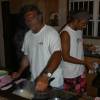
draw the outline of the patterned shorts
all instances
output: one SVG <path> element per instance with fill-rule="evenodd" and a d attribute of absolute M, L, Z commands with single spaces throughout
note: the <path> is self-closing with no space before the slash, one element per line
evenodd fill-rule
<path fill-rule="evenodd" d="M 87 87 L 86 83 L 86 79 L 85 75 L 81 75 L 81 76 L 74 78 L 69 78 L 71 79 L 67 78 L 64 78 L 64 90 L 66 91 L 70 91 L 74 92 L 78 94 L 82 94 L 86 92 L 86 85 Z"/>

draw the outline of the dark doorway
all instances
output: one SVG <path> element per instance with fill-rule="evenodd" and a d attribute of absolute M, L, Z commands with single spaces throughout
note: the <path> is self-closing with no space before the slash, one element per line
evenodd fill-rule
<path fill-rule="evenodd" d="M 10 11 L 9 5 L 9 1 L 2 1 L 1 4 L 2 9 L 3 23 L 3 29 L 4 35 L 3 33 L 4 38 L 4 42 L 5 52 L 5 57 L 6 67 L 10 70 L 12 71 L 16 69 L 16 64 L 17 66 L 16 62 L 16 58 L 15 49 L 13 43 L 13 38 L 16 30 L 17 24 L 18 14 L 11 14 Z"/>

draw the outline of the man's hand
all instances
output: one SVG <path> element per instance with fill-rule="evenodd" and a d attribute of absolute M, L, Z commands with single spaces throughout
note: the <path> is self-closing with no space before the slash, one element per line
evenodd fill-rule
<path fill-rule="evenodd" d="M 43 92 L 47 90 L 48 89 L 49 81 L 47 76 L 46 75 L 42 75 L 40 76 L 36 79 L 36 81 L 35 90 L 41 92 Z"/>
<path fill-rule="evenodd" d="M 93 66 L 95 61 L 91 60 L 92 61 L 89 60 L 85 60 L 85 64 L 88 69 L 94 70 L 95 69 L 94 66 Z"/>
<path fill-rule="evenodd" d="M 88 50 L 91 51 L 96 51 L 96 47 L 93 45 L 92 45 L 88 47 Z"/>
<path fill-rule="evenodd" d="M 20 76 L 21 75 L 17 72 L 13 72 L 11 75 L 12 78 L 15 79 L 19 78 Z"/>

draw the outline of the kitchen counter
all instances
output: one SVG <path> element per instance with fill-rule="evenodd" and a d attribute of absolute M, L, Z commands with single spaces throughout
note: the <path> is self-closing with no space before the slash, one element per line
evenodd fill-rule
<path fill-rule="evenodd" d="M 6 92 L 8 93 L 4 92 L 6 93 L 0 91 L 0 100 L 28 100 L 28 99 L 20 97 L 11 93 L 10 91 L 10 93 Z"/>
<path fill-rule="evenodd" d="M 86 50 L 84 52 L 84 56 L 87 57 L 100 58 L 100 53 L 98 53 L 94 52 L 94 53 L 90 51 Z"/>
<path fill-rule="evenodd" d="M 23 94 L 20 95 L 21 92 L 18 90 L 22 89 L 26 91 L 27 91 L 28 93 L 29 89 L 27 89 L 32 87 L 31 84 L 31 82 L 27 80 L 24 80 L 24 81 L 21 79 L 17 80 L 15 83 L 17 84 L 13 84 L 13 86 L 7 90 L 3 91 L 5 90 L 0 91 L 0 94 L 1 98 L 5 98 L 5 100 L 28 100 L 30 99 L 26 99 L 22 97 L 19 97 L 22 95 L 23 97 Z M 78 96 L 74 93 L 66 92 L 64 90 L 56 88 L 51 88 L 50 93 L 51 97 L 60 97 L 65 99 L 63 100 L 73 100 L 74 97 L 74 100 L 78 100 Z M 44 96 L 40 94 L 37 96 L 43 98 Z M 29 87 L 28 88 L 25 90 L 25 89 L 28 85 Z M 17 91 L 16 94 L 12 94 L 15 93 L 16 90 Z M 35 100 L 37 99 L 32 99 Z"/>
<path fill-rule="evenodd" d="M 100 59 L 100 54 L 90 54 L 88 53 L 84 55 L 87 57 L 91 57 Z"/>
<path fill-rule="evenodd" d="M 30 100 L 25 98 L 24 98 L 16 95 L 11 93 L 15 90 L 16 85 L 15 87 L 13 86 L 12 88 L 6 91 L 0 91 L 0 100 Z M 73 100 L 73 99 L 69 99 L 69 98 L 73 98 L 74 96 L 74 99 L 75 100 L 89 100 L 87 99 L 79 99 L 83 97 L 79 97 L 74 93 L 66 92 L 63 90 L 58 90 L 57 88 L 57 91 L 53 92 L 53 94 L 58 93 L 55 95 L 60 95 L 62 98 L 63 96 L 68 99 L 65 100 Z"/>
<path fill-rule="evenodd" d="M 7 91 L 8 92 L 4 92 L 6 93 L 0 91 L 0 100 L 30 100 L 13 94 L 12 93 Z M 91 97 L 91 99 L 90 98 L 90 96 L 86 96 L 82 97 L 81 96 L 77 96 L 76 93 L 69 92 L 65 92 L 65 90 L 63 95 L 69 96 L 70 97 L 66 97 L 68 98 L 63 100 L 95 100 L 93 98 L 95 97 Z M 34 98 L 33 100 L 35 100 Z M 60 92 L 60 94 L 61 94 L 61 93 Z M 73 95 L 73 96 L 72 97 L 72 95 Z"/>
<path fill-rule="evenodd" d="M 13 93 L 5 93 L 0 91 L 0 100 L 30 100 L 25 98 L 12 94 Z M 74 100 L 72 99 L 73 97 L 74 99 L 75 100 L 78 100 L 78 97 L 74 96 L 71 95 L 73 94 L 69 94 L 68 93 L 64 94 L 64 95 L 68 96 L 66 100 Z M 35 100 L 34 98 L 33 100 Z"/>
<path fill-rule="evenodd" d="M 95 61 L 93 62 L 98 62 L 96 63 L 100 64 L 100 54 L 94 53 L 88 52 L 90 51 L 85 51 L 84 53 L 85 59 L 90 60 L 94 61 L 93 60 Z"/>

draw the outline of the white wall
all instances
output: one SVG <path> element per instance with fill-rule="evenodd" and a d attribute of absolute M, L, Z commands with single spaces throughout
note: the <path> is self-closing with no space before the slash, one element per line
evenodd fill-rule
<path fill-rule="evenodd" d="M 66 24 L 66 20 L 68 19 L 66 19 L 67 15 L 67 0 L 59 0 L 59 18 L 58 16 L 59 20 L 59 26 L 55 27 L 58 31 L 60 30 L 62 26 Z"/>
<path fill-rule="evenodd" d="M 62 26 L 66 23 L 67 11 L 67 0 L 59 0 L 59 25 Z"/>

